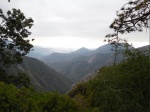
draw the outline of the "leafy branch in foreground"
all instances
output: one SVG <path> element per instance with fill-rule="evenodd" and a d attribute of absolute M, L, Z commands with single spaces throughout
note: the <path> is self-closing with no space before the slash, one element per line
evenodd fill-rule
<path fill-rule="evenodd" d="M 124 34 L 133 32 L 137 31 L 141 32 L 143 29 L 144 28 L 148 28 L 148 23 L 150 19 L 150 0 L 131 0 L 120 9 L 122 10 L 117 11 L 117 19 L 114 20 L 110 26 L 110 28 L 114 30 L 114 33 L 106 35 L 106 38 L 108 38 L 104 41 L 108 41 L 111 44 L 115 46 L 114 49 L 115 53 L 120 45 L 119 43 L 123 43 L 124 41 L 123 39 L 119 38 L 119 34 Z"/>
<path fill-rule="evenodd" d="M 117 11 L 117 16 L 118 18 L 114 20 L 112 24 L 110 26 L 111 29 L 114 29 L 115 33 L 113 34 L 109 34 L 105 36 L 107 37 L 117 37 L 118 33 L 122 34 L 127 33 L 129 33 L 135 31 L 142 31 L 144 27 L 145 28 L 148 28 L 148 22 L 150 18 L 150 1 L 148 0 L 133 0 L 135 1 L 131 1 L 124 5 L 121 9 L 122 10 Z"/>
<path fill-rule="evenodd" d="M 26 55 L 34 45 L 30 44 L 30 40 L 28 38 L 29 35 L 31 35 L 31 33 L 29 30 L 33 25 L 33 21 L 31 18 L 27 19 L 22 12 L 18 9 L 12 9 L 12 11 L 9 10 L 5 15 L 2 10 L 1 8 L 0 11 L 0 81 L 2 81 L 6 83 L 11 83 L 17 86 L 24 86 L 28 87 L 29 85 L 30 80 L 29 79 L 26 75 L 26 74 L 19 73 L 17 76 L 9 75 L 5 72 L 9 69 L 6 69 L 12 65 L 12 64 L 21 63 L 22 61 L 22 56 Z"/>
<path fill-rule="evenodd" d="M 18 63 L 22 61 L 20 57 L 28 53 L 33 46 L 30 44 L 30 40 L 27 39 L 28 36 L 32 34 L 31 33 L 29 30 L 33 25 L 33 20 L 31 18 L 27 19 L 21 11 L 16 9 L 12 9 L 12 11 L 8 11 L 6 16 L 4 14 L 1 8 L 0 11 L 0 16 L 1 20 L 0 27 L 0 62 L 2 62 L 4 66 L 8 66 L 12 64 L 17 62 Z"/>
<path fill-rule="evenodd" d="M 67 94 L 78 102 L 78 104 L 82 105 L 82 107 L 90 108 L 91 110 L 96 109 L 97 111 L 95 112 L 149 112 L 150 110 L 150 104 L 149 106 L 150 98 L 150 65 L 150 60 L 148 56 L 144 56 L 140 55 L 141 56 L 135 57 L 129 58 L 129 59 L 115 66 L 104 67 L 100 69 L 92 79 L 85 83 L 85 82 L 81 83 L 77 85 L 70 91 Z"/>
<path fill-rule="evenodd" d="M 62 95 L 57 93 L 58 92 L 52 92 L 42 93 L 35 91 L 31 88 L 24 88 L 18 89 L 14 86 L 9 84 L 7 84 L 0 82 L 0 111 L 3 112 L 85 112 L 80 105 L 79 105 L 74 101 L 66 95 Z"/>

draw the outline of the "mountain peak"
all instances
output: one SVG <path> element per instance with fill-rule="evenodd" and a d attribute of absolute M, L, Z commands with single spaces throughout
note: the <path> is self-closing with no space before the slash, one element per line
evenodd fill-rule
<path fill-rule="evenodd" d="M 104 45 L 103 45 L 97 48 L 96 51 L 98 53 L 107 54 L 113 52 L 111 51 L 112 47 L 110 44 L 106 44 Z"/>
<path fill-rule="evenodd" d="M 73 52 L 86 52 L 90 50 L 84 47 L 81 47 L 81 48 Z"/>
<path fill-rule="evenodd" d="M 90 50 L 84 47 L 83 47 L 78 50 Z"/>
<path fill-rule="evenodd" d="M 83 47 L 71 53 L 79 55 L 84 55 L 90 52 L 90 50 L 84 47 Z"/>

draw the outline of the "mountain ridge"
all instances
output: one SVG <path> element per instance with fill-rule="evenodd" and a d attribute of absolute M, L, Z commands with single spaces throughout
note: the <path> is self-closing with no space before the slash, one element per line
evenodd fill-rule
<path fill-rule="evenodd" d="M 89 56 L 93 54 L 98 53 L 106 54 L 110 52 L 111 52 L 111 48 L 109 44 L 105 44 L 107 45 L 103 45 L 95 50 L 90 50 L 84 47 L 81 48 L 75 51 L 68 53 L 56 53 L 56 52 L 46 56 L 40 59 L 42 61 L 47 64 L 48 63 L 52 63 L 57 62 L 64 61 L 79 57 L 80 56 Z"/>
<path fill-rule="evenodd" d="M 112 46 L 108 44 L 105 45 L 101 46 L 94 50 L 90 50 L 85 48 L 81 48 L 73 52 L 69 53 L 59 53 L 58 55 L 55 53 L 55 59 L 52 59 L 52 57 L 50 57 L 54 55 L 54 54 L 49 55 L 49 57 L 44 60 L 41 60 L 44 62 L 50 67 L 61 73 L 66 76 L 75 83 L 80 80 L 87 75 L 92 73 L 93 72 L 97 70 L 103 66 L 108 66 L 113 65 L 114 61 L 114 57 L 112 49 Z M 117 55 L 117 58 L 116 63 L 119 63 L 123 58 L 124 57 L 120 54 L 121 55 Z M 82 52 L 83 51 L 85 52 Z"/>
<path fill-rule="evenodd" d="M 61 73 L 66 76 L 71 80 L 74 82 L 76 82 L 82 79 L 82 77 L 83 77 L 92 72 L 97 70 L 98 69 L 102 66 L 106 65 L 111 62 L 111 50 L 110 45 L 106 44 L 107 45 L 103 45 L 102 48 L 100 47 L 95 50 L 90 50 L 84 47 L 72 52 L 68 53 L 52 53 L 52 54 L 48 56 L 41 60 L 44 62 L 50 67 Z"/>
<path fill-rule="evenodd" d="M 29 77 L 31 81 L 32 86 L 37 90 L 40 91 L 57 91 L 61 93 L 64 93 L 68 91 L 73 83 L 72 82 L 72 81 L 65 76 L 57 72 L 53 69 L 49 67 L 44 63 L 41 61 L 37 59 L 25 56 L 24 58 L 23 56 L 23 61 L 22 63 L 17 65 L 13 65 L 8 71 L 10 71 L 10 73 L 14 73 L 15 74 L 19 72 L 25 72 Z"/>

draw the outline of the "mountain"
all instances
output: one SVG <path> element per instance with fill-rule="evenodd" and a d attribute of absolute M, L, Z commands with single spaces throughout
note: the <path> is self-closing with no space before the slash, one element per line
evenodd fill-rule
<path fill-rule="evenodd" d="M 80 57 L 78 56 L 83 56 L 88 55 L 92 52 L 88 49 L 86 48 L 81 48 L 78 50 L 73 52 L 67 53 L 58 53 L 56 52 L 46 56 L 40 59 L 47 64 L 48 63 L 52 63 L 56 62 L 65 61 L 75 58 Z"/>
<path fill-rule="evenodd" d="M 88 54 L 92 51 L 84 47 L 81 48 L 73 52 L 70 53 L 73 54 L 77 56 L 89 55 Z"/>
<path fill-rule="evenodd" d="M 90 112 L 142 112 L 150 112 L 150 108 L 149 104 L 150 100 L 150 58 L 148 57 L 141 56 L 139 57 L 134 57 L 130 59 L 115 66 L 105 67 L 104 67 L 97 72 L 91 79 L 91 80 L 85 82 L 81 82 L 76 85 L 73 86 L 72 90 L 70 90 L 67 94 L 76 101 L 77 101 L 77 104 L 81 104 L 84 108 L 86 107 L 92 109 Z"/>
<path fill-rule="evenodd" d="M 111 54 L 112 53 L 111 48 L 111 46 L 107 44 L 100 47 L 95 50 L 90 50 L 84 47 L 77 50 L 73 52 L 69 53 L 53 53 L 41 59 L 44 62 L 50 67 L 61 73 L 66 76 L 71 80 L 74 82 L 76 82 L 80 80 L 85 76 L 97 70 L 101 67 L 105 65 L 110 65 L 112 62 L 113 58 Z"/>
<path fill-rule="evenodd" d="M 101 46 L 94 51 L 96 53 L 107 54 L 112 53 L 112 49 L 111 51 L 112 47 L 112 45 L 108 44 Z"/>
<path fill-rule="evenodd" d="M 46 48 L 38 46 L 34 46 L 33 48 L 29 53 L 28 55 L 27 53 L 27 56 L 38 59 L 40 59 L 55 52 L 62 52 L 67 53 L 73 50 L 71 49 L 67 48 L 69 49 L 57 48 Z"/>
<path fill-rule="evenodd" d="M 145 46 L 137 48 L 137 49 L 144 50 L 149 50 L 150 46 L 150 45 L 146 45 L 148 46 Z"/>
<path fill-rule="evenodd" d="M 97 53 L 95 54 L 94 54 L 90 56 L 80 56 L 80 57 L 65 61 L 58 62 L 54 63 L 48 63 L 49 66 L 53 68 L 57 71 L 63 74 L 73 81 L 74 82 L 76 82 L 80 80 L 85 76 L 97 70 L 101 67 L 105 65 L 109 65 L 111 63 L 112 57 L 111 59 L 111 54 L 101 54 Z"/>
<path fill-rule="evenodd" d="M 23 57 L 23 61 L 22 63 L 18 65 L 14 65 L 14 66 L 10 68 L 11 73 L 23 72 L 27 73 L 30 78 L 31 82 L 31 83 L 36 90 L 43 91 L 55 91 L 55 90 L 61 93 L 63 93 L 67 92 L 70 88 L 72 84 L 71 80 L 70 80 L 65 76 L 57 72 L 53 69 L 50 68 L 45 64 L 37 59 L 28 57 Z"/>
<path fill-rule="evenodd" d="M 43 57 L 52 53 L 53 53 L 53 49 L 49 48 L 45 48 L 37 46 L 35 46 L 34 45 L 33 50 L 32 49 L 28 55 L 27 53 L 27 56 L 32 57 L 37 59 L 41 59 Z"/>
<path fill-rule="evenodd" d="M 56 52 L 46 56 L 40 59 L 41 60 L 47 64 L 48 63 L 52 63 L 56 62 L 65 61 L 75 58 L 79 57 L 80 56 L 89 56 L 96 53 L 107 54 L 112 52 L 111 50 L 112 46 L 108 44 L 104 45 L 100 47 L 95 50 L 90 50 L 84 47 L 72 52 L 68 53 L 58 53 Z"/>

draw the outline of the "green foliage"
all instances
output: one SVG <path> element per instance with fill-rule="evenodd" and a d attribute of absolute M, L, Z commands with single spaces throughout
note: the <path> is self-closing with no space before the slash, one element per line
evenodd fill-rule
<path fill-rule="evenodd" d="M 41 109 L 47 112 L 51 111 L 52 112 L 75 112 L 79 109 L 77 109 L 77 104 L 76 106 L 75 102 L 71 101 L 71 100 L 68 96 L 64 95 L 59 95 L 59 94 L 55 92 L 53 93 L 49 93 L 43 94 L 43 95 L 42 99 L 43 98 L 42 102 L 40 102 Z"/>
<path fill-rule="evenodd" d="M 30 17 L 29 19 L 25 17 L 23 13 L 18 9 L 12 9 L 12 11 L 8 10 L 6 14 L 4 13 L 3 12 L 1 8 L 0 11 L 0 81 L 2 81 L 8 83 L 13 83 L 15 86 L 17 83 L 17 86 L 29 86 L 29 78 L 24 74 L 20 74 L 19 72 L 18 76 L 8 76 L 8 74 L 6 73 L 8 66 L 9 68 L 12 64 L 21 63 L 22 61 L 22 56 L 27 54 L 33 46 L 34 45 L 30 44 L 30 40 L 28 38 L 29 35 L 31 35 L 31 33 L 29 30 L 33 25 L 33 21 Z"/>
<path fill-rule="evenodd" d="M 145 28 L 149 28 L 150 10 L 150 0 L 131 0 L 127 3 L 116 13 L 117 17 L 112 23 L 110 26 L 110 28 L 114 30 L 114 33 L 108 34 L 107 33 L 105 41 L 108 41 L 109 44 L 113 45 L 114 55 L 114 67 L 116 64 L 116 57 L 119 52 L 120 54 L 120 47 L 123 46 L 119 43 L 125 43 L 127 48 L 131 48 L 131 46 L 133 46 L 128 44 L 126 39 L 123 39 L 119 37 L 119 34 L 125 34 L 137 31 L 140 32 Z M 148 53 L 150 56 L 150 52 Z M 125 51 L 122 52 L 126 52 L 126 49 Z M 150 46 L 149 49 L 150 50 Z"/>
<path fill-rule="evenodd" d="M 4 82 L 8 84 L 12 84 L 19 88 L 24 87 L 22 86 L 26 87 L 30 87 L 31 86 L 30 82 L 30 78 L 28 77 L 26 73 L 19 73 L 16 75 L 8 75 L 5 71 L 1 71 L 0 74 L 0 82 Z"/>
<path fill-rule="evenodd" d="M 84 110 L 88 111 L 88 108 L 90 105 L 86 98 L 84 96 L 86 95 L 87 87 L 86 83 L 80 83 L 76 85 L 73 89 L 73 90 L 70 91 L 66 94 L 68 95 L 74 99 L 80 106 L 83 106 L 81 107 L 85 109 Z"/>
<path fill-rule="evenodd" d="M 150 1 L 148 0 L 134 0 L 130 1 L 123 6 L 118 12 L 117 10 L 117 19 L 114 20 L 110 26 L 110 28 L 114 30 L 114 32 L 115 33 L 106 35 L 106 37 L 111 38 L 113 39 L 107 39 L 112 42 L 116 39 L 118 40 L 118 34 L 122 34 L 129 33 L 136 31 L 140 31 L 141 32 L 143 28 L 148 28 L 148 23 L 150 16 L 150 11 L 149 13 L 150 7 Z"/>
<path fill-rule="evenodd" d="M 84 84 L 80 84 L 80 86 L 84 86 L 82 88 L 84 87 L 85 94 L 82 94 L 81 87 L 76 86 L 76 88 L 71 91 L 69 95 L 74 98 L 75 98 L 77 94 L 78 94 L 82 95 L 82 99 L 85 99 L 91 105 L 89 106 L 91 109 L 98 110 L 104 112 L 114 112 L 118 111 L 123 112 L 149 112 L 150 110 L 150 60 L 149 58 L 145 56 L 140 56 L 142 57 L 137 57 L 130 59 L 127 61 L 121 63 L 121 64 L 117 65 L 114 67 L 103 67 L 95 78 L 91 80 L 87 83 L 83 85 Z"/>
<path fill-rule="evenodd" d="M 3 112 L 81 112 L 83 111 L 78 104 L 77 104 L 71 99 L 67 96 L 65 95 L 61 95 L 55 92 L 53 93 L 40 93 L 35 91 L 31 88 L 25 88 L 17 89 L 15 86 L 6 84 L 1 82 L 0 83 L 0 111 Z"/>
<path fill-rule="evenodd" d="M 24 86 L 25 87 L 30 87 L 30 80 L 28 76 L 26 75 L 28 74 L 23 73 L 19 73 L 15 76 L 11 75 L 7 77 L 7 82 L 8 84 L 12 84 L 20 88 Z"/>
<path fill-rule="evenodd" d="M 75 96 L 75 95 L 80 93 L 81 95 L 85 95 L 86 94 L 87 86 L 86 88 L 86 83 L 79 83 L 72 89 L 74 90 L 69 91 L 67 94 L 71 97 Z"/>
<path fill-rule="evenodd" d="M 30 40 L 27 39 L 30 34 L 31 36 L 31 32 L 29 32 L 29 30 L 33 25 L 33 20 L 31 18 L 27 19 L 21 11 L 16 9 L 12 9 L 12 11 L 8 11 L 6 15 L 3 12 L 1 8 L 0 11 L 0 16 L 1 20 L 0 29 L 0 61 L 3 65 L 4 66 L 10 66 L 12 64 L 16 63 L 20 63 L 22 61 L 21 56 L 27 54 L 33 46 L 30 44 Z"/>

